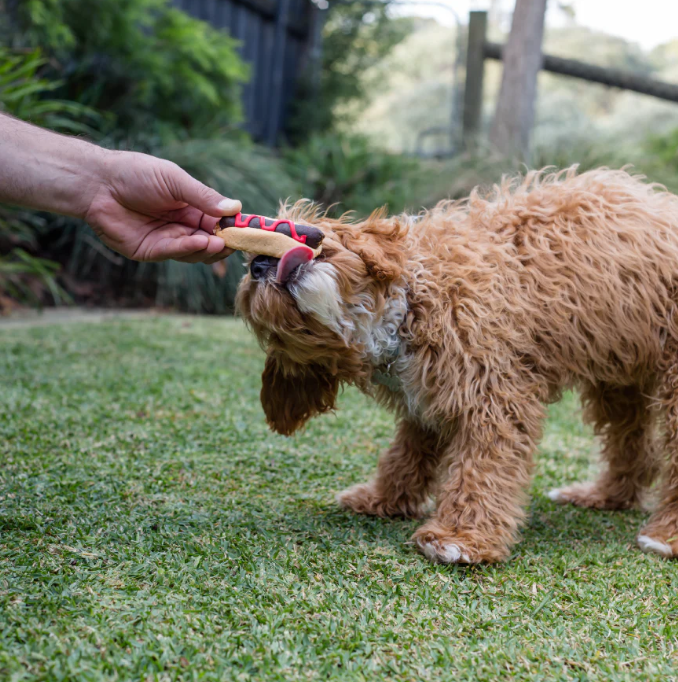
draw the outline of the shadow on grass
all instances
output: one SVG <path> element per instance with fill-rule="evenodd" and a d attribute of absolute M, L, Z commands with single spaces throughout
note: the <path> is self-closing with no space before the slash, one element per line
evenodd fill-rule
<path fill-rule="evenodd" d="M 648 517 L 647 513 L 635 510 L 615 511 L 608 511 L 580 508 L 569 505 L 559 505 L 544 498 L 538 498 L 533 501 L 528 522 L 522 533 L 522 542 L 516 549 L 523 557 L 532 554 L 541 556 L 558 555 L 569 552 L 574 552 L 578 555 L 606 555 L 619 552 L 620 548 L 634 543 L 636 535 Z"/>
<path fill-rule="evenodd" d="M 304 507 L 293 511 L 287 510 L 275 519 L 254 517 L 244 522 L 250 536 L 261 536 L 269 547 L 273 544 L 286 545 L 290 543 L 326 554 L 337 553 L 387 557 L 401 561 L 416 561 L 429 565 L 409 541 L 412 534 L 424 520 L 386 519 L 357 515 L 327 506 L 312 508 Z M 552 561 L 559 566 L 564 556 L 574 560 L 599 562 L 616 559 L 631 546 L 647 515 L 636 511 L 614 512 L 552 506 L 550 502 L 538 501 L 534 505 L 520 542 L 515 547 L 510 562 Z M 473 570 L 500 571 L 505 563 L 493 566 L 473 567 Z M 464 572 L 468 567 L 450 567 Z"/>
<path fill-rule="evenodd" d="M 531 506 L 526 526 L 522 529 L 521 540 L 516 546 L 511 560 L 559 558 L 568 553 L 578 557 L 604 557 L 617 556 L 635 544 L 635 537 L 648 518 L 648 513 L 634 510 L 620 511 L 604 511 L 557 505 L 548 500 L 536 498 Z M 342 510 L 325 507 L 320 510 L 308 510 L 285 514 L 274 526 L 285 533 L 298 534 L 307 540 L 320 542 L 329 548 L 344 549 L 349 542 L 365 547 L 372 544 L 376 550 L 386 546 L 403 557 L 417 555 L 416 551 L 408 542 L 411 535 L 424 520 L 386 519 L 356 515 Z"/>
<path fill-rule="evenodd" d="M 19 552 L 30 535 L 69 545 L 88 547 L 87 537 L 97 540 L 90 548 L 107 556 L 112 563 L 128 560 L 133 556 L 132 545 L 141 553 L 171 552 L 188 557 L 204 552 L 214 555 L 224 550 L 233 559 L 248 563 L 296 551 L 323 562 L 332 562 L 333 558 L 366 558 L 420 564 L 423 568 L 429 564 L 408 541 L 422 520 L 386 519 L 353 514 L 317 498 L 271 499 L 267 505 L 258 500 L 240 501 L 202 507 L 188 496 L 181 505 L 126 506 L 122 499 L 113 513 L 102 512 L 101 506 L 88 506 L 86 494 L 75 503 L 70 519 L 54 514 L 47 522 L 41 501 L 23 498 L 21 508 L 2 509 L 0 524 L 8 546 L 14 545 Z M 606 512 L 557 505 L 537 495 L 532 501 L 527 524 L 511 558 L 511 563 L 553 562 L 554 567 L 562 564 L 564 557 L 569 561 L 608 561 L 627 551 L 647 516 L 641 512 Z M 481 568 L 487 571 L 502 570 L 502 565 Z M 463 567 L 443 569 L 465 571 Z"/>

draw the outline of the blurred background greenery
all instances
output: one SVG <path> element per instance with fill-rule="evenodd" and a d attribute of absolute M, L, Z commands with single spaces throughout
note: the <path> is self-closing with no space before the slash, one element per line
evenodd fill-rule
<path fill-rule="evenodd" d="M 503 173 L 526 168 L 517 161 L 499 156 L 485 144 L 440 158 L 414 156 L 417 133 L 428 126 L 449 126 L 453 103 L 450 86 L 457 29 L 428 18 L 399 16 L 390 10 L 397 2 L 331 2 L 324 14 L 322 61 L 317 88 L 301 75 L 279 147 L 274 150 L 256 145 L 244 130 L 241 93 L 252 72 L 238 53 L 238 42 L 225 32 L 185 13 L 168 0 L 0 0 L 0 111 L 61 132 L 81 135 L 107 147 L 140 150 L 173 160 L 202 181 L 243 202 L 247 211 L 273 215 L 280 201 L 307 196 L 337 212 L 352 211 L 359 217 L 386 203 L 391 212 L 418 211 L 444 198 L 465 196 L 473 186 L 496 182 Z M 232 311 L 234 291 L 243 269 L 238 257 L 231 257 L 227 268 L 178 264 L 134 264 L 103 248 L 87 226 L 73 219 L 0 206 L 0 311 L 8 312 L 20 305 L 80 304 L 106 306 L 152 306 L 195 312 L 223 314 Z M 541 73 L 530 166 L 581 164 L 582 168 L 631 164 L 651 178 L 678 192 L 678 106 L 630 93 Z M 546 31 L 544 50 L 549 53 L 644 74 L 672 82 L 678 81 L 678 39 L 647 50 L 626 40 L 581 27 L 574 18 Z M 487 66 L 483 112 L 489 125 L 497 95 L 502 67 L 495 62 Z M 490 38 L 498 42 L 506 41 L 507 23 L 490 15 Z"/>

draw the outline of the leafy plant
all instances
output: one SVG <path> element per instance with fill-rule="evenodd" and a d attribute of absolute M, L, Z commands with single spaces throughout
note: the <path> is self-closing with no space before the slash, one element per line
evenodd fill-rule
<path fill-rule="evenodd" d="M 577 164 L 580 172 L 599 167 L 621 168 L 628 167 L 632 172 L 646 175 L 649 181 L 659 183 L 678 194 L 678 132 L 668 135 L 651 137 L 641 143 L 620 141 L 615 144 L 609 139 L 594 140 L 582 137 L 568 142 L 562 141 L 536 145 L 527 164 L 519 160 L 500 156 L 488 147 L 481 147 L 474 153 L 465 153 L 441 162 L 427 162 L 423 164 L 427 181 L 421 186 L 424 191 L 419 195 L 422 205 L 431 206 L 441 199 L 466 197 L 476 186 L 487 187 L 499 181 L 503 174 L 525 173 L 528 168 L 539 169 L 546 167 L 561 169 Z"/>
<path fill-rule="evenodd" d="M 648 143 L 648 148 L 656 157 L 673 170 L 678 172 L 678 127 L 676 129 L 664 135 L 651 137 Z"/>
<path fill-rule="evenodd" d="M 13 30 L 0 33 L 11 49 L 0 46 L 0 110 L 51 129 L 93 135 L 110 146 L 139 148 L 190 166 L 190 173 L 250 203 L 255 211 L 275 211 L 278 200 L 292 193 L 293 183 L 271 157 L 247 145 L 246 141 L 181 142 L 195 128 L 208 135 L 240 118 L 239 85 L 247 73 L 229 37 L 171 7 L 165 0 L 85 2 L 81 0 L 29 0 L 7 6 Z M 242 266 L 236 257 L 224 275 L 207 267 L 171 263 L 140 265 L 126 261 L 104 247 L 87 226 L 70 218 L 49 217 L 49 230 L 41 213 L 0 207 L 0 295 L 37 305 L 48 293 L 56 303 L 67 300 L 57 281 L 58 262 L 65 264 L 67 286 L 77 295 L 102 304 L 156 304 L 204 312 L 228 311 Z M 49 59 L 38 49 L 25 46 L 44 45 Z M 107 110 L 105 116 L 95 114 L 94 106 Z M 50 267 L 43 254 L 55 260 Z"/>
<path fill-rule="evenodd" d="M 58 283 L 56 278 L 60 268 L 59 264 L 49 260 L 33 256 L 20 248 L 15 248 L 9 254 L 0 256 L 0 311 L 11 308 L 14 302 L 41 308 L 45 294 L 49 294 L 54 304 L 67 303 L 71 301 L 70 297 Z"/>
<path fill-rule="evenodd" d="M 50 58 L 46 77 L 59 83 L 53 93 L 55 97 L 80 103 L 109 113 L 105 133 L 117 139 L 133 139 L 136 134 L 155 135 L 165 140 L 200 131 L 200 135 L 207 135 L 234 124 L 242 118 L 238 86 L 247 79 L 247 68 L 235 51 L 236 42 L 227 35 L 171 6 L 169 0 L 25 0 L 9 13 L 11 28 L 5 38 L 10 44 L 21 48 L 40 46 Z"/>
<path fill-rule="evenodd" d="M 39 251 L 39 235 L 44 228 L 46 221 L 36 212 L 13 208 L 0 204 L 0 313 L 12 308 L 14 304 L 40 307 L 49 298 L 53 304 L 61 304 L 70 302 L 70 297 L 59 283 L 58 276 L 61 266 L 58 262 L 34 255 Z"/>
<path fill-rule="evenodd" d="M 229 196 L 239 199 L 243 204 L 245 212 L 265 214 L 274 214 L 277 210 L 280 201 L 290 197 L 297 197 L 300 191 L 300 184 L 292 179 L 279 159 L 267 150 L 240 139 L 194 139 L 158 147 L 153 150 L 153 154 L 175 162 L 196 178 Z"/>
<path fill-rule="evenodd" d="M 0 46 L 0 110 L 16 117 L 56 131 L 76 133 L 93 133 L 92 125 L 99 123 L 102 119 L 101 115 L 91 108 L 79 103 L 66 100 L 53 98 L 53 93 L 63 85 L 61 81 L 50 81 L 39 76 L 40 69 L 47 63 L 38 48 L 24 53 L 17 53 Z"/>
<path fill-rule="evenodd" d="M 40 306 L 47 297 L 57 304 L 70 301 L 69 297 L 59 284 L 57 276 L 61 266 L 57 263 L 34 254 L 39 248 L 39 234 L 46 222 L 38 213 L 0 205 L 0 312 L 17 304 Z M 94 122 L 101 119 L 95 112 L 82 104 L 51 98 L 52 92 L 59 87 L 59 83 L 50 82 L 40 77 L 39 72 L 46 62 L 38 49 L 24 53 L 15 53 L 0 46 L 0 110 L 28 121 L 60 131 L 83 133 L 92 131 L 87 121 Z"/>
<path fill-rule="evenodd" d="M 418 194 L 423 177 L 422 167 L 416 159 L 383 151 L 372 144 L 364 137 L 333 135 L 313 135 L 303 147 L 286 151 L 286 159 L 292 174 L 302 183 L 305 195 L 331 209 L 336 215 L 350 210 L 363 217 L 382 205 L 387 205 L 391 213 L 399 212 L 406 208 L 417 209 Z"/>

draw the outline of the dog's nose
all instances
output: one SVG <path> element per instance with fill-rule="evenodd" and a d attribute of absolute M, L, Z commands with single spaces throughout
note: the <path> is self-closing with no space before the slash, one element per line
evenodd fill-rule
<path fill-rule="evenodd" d="M 250 265 L 250 269 L 251 277 L 256 280 L 261 280 L 265 279 L 269 271 L 277 267 L 278 259 L 272 257 L 259 255 L 253 259 Z"/>

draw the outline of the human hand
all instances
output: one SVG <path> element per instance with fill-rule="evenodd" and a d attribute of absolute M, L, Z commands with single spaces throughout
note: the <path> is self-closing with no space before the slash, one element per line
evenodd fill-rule
<path fill-rule="evenodd" d="M 103 242 L 113 250 L 131 259 L 139 261 L 159 261 L 171 259 L 191 263 L 214 263 L 228 256 L 233 251 L 225 247 L 222 239 L 212 234 L 215 226 L 222 216 L 234 215 L 241 210 L 241 202 L 224 197 L 193 178 L 173 162 L 134 152 L 106 152 L 98 176 L 89 181 L 83 216 Z"/>
<path fill-rule="evenodd" d="M 212 232 L 220 217 L 236 214 L 241 208 L 240 201 L 228 199 L 193 178 L 174 163 L 139 153 L 106 150 L 77 138 L 60 135 L 0 113 L 0 202 L 74 216 L 86 220 L 107 246 L 131 259 L 145 261 L 173 259 L 184 262 L 214 263 L 232 253 Z"/>

